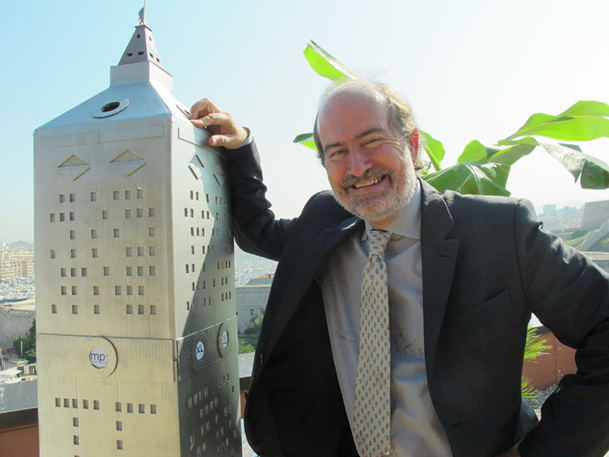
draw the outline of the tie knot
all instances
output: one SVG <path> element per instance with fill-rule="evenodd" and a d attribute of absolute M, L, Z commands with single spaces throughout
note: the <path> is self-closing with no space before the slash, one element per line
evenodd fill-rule
<path fill-rule="evenodd" d="M 383 255 L 385 251 L 391 236 L 391 233 L 385 230 L 373 229 L 369 231 L 369 244 L 370 246 L 369 251 L 369 255 L 375 254 L 378 255 Z"/>

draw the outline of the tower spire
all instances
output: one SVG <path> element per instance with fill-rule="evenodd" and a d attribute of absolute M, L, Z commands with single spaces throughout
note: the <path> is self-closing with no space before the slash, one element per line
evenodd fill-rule
<path fill-rule="evenodd" d="M 128 64 L 145 61 L 149 61 L 154 63 L 161 68 L 163 68 L 157 48 L 150 28 L 145 23 L 145 16 L 144 7 L 140 12 L 140 21 L 144 23 L 135 27 L 135 31 L 118 65 Z"/>

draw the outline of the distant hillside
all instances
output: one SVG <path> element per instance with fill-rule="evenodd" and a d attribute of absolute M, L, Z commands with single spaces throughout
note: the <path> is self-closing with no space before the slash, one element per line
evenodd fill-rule
<path fill-rule="evenodd" d="M 33 250 L 33 245 L 24 241 L 18 241 L 16 242 L 7 244 L 7 249 L 15 251 L 29 251 Z"/>
<path fill-rule="evenodd" d="M 571 229 L 563 232 L 555 233 L 558 236 L 563 239 L 566 244 L 580 250 L 589 233 L 593 232 L 595 231 L 590 231 L 580 228 L 576 229 Z M 609 234 L 599 240 L 590 247 L 587 251 L 600 252 L 609 252 Z"/>
<path fill-rule="evenodd" d="M 607 235 L 607 236 L 596 242 L 589 250 L 589 251 L 600 252 L 609 252 L 609 235 Z"/>

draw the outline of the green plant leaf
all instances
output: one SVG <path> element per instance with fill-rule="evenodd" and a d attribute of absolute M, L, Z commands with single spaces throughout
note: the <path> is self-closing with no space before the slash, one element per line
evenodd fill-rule
<path fill-rule="evenodd" d="M 549 155 L 561 163 L 562 166 L 573 175 L 575 183 L 579 179 L 586 160 L 582 153 L 580 148 L 574 149 L 576 148 L 566 147 L 566 145 L 556 144 L 541 142 L 540 144 L 546 151 Z"/>
<path fill-rule="evenodd" d="M 509 196 L 510 192 L 506 188 L 507 179 L 510 171 L 510 167 L 504 165 L 493 163 L 479 164 L 471 162 L 461 162 L 437 172 L 431 173 L 422 178 L 439 191 L 452 190 L 465 194 L 498 195 Z"/>
<path fill-rule="evenodd" d="M 523 137 L 525 138 L 520 138 L 516 140 L 506 139 L 500 140 L 497 144 L 501 146 L 525 145 L 532 145 L 537 146 L 539 142 L 535 139 L 531 137 Z"/>
<path fill-rule="evenodd" d="M 546 340 L 542 336 L 538 335 L 536 328 L 530 326 L 527 330 L 526 342 L 524 356 L 525 359 L 533 360 L 537 358 L 542 355 L 546 354 L 551 347 L 548 345 Z"/>
<path fill-rule="evenodd" d="M 536 391 L 532 385 L 530 380 L 527 378 L 522 377 L 521 380 L 521 392 L 522 398 L 526 398 L 531 399 L 536 398 L 538 395 Z"/>
<path fill-rule="evenodd" d="M 472 140 L 466 147 L 458 159 L 458 163 L 474 162 L 479 164 L 497 162 L 494 158 L 503 150 L 501 148 L 485 146 L 477 140 Z"/>
<path fill-rule="evenodd" d="M 488 157 L 487 162 L 497 163 L 508 166 L 512 165 L 522 157 L 531 153 L 539 144 L 536 140 L 530 137 L 525 137 L 522 142 L 520 140 L 516 141 L 510 141 L 503 144 L 511 144 L 511 146 L 502 149 L 498 149 L 495 153 Z"/>
<path fill-rule="evenodd" d="M 300 134 L 298 135 L 294 138 L 293 143 L 299 143 L 312 149 L 316 151 L 317 151 L 317 149 L 314 140 L 313 133 L 303 133 L 305 134 Z"/>
<path fill-rule="evenodd" d="M 609 105 L 602 102 L 594 101 L 580 101 L 575 104 L 559 115 L 559 117 L 568 117 L 591 116 L 601 116 L 605 117 L 609 116 Z"/>
<path fill-rule="evenodd" d="M 537 333 L 537 329 L 532 327 L 527 328 L 526 346 L 525 344 L 524 358 L 531 361 L 535 361 L 539 357 L 547 353 L 547 351 L 552 348 L 550 347 L 545 339 Z M 536 392 L 529 379 L 522 377 L 521 380 L 521 389 L 523 398 L 534 398 L 538 395 Z"/>
<path fill-rule="evenodd" d="M 533 114 L 520 129 L 507 139 L 514 139 L 523 136 L 537 135 L 564 141 L 587 141 L 603 137 L 609 137 L 609 119 L 604 118 L 609 115 L 609 105 L 601 102 L 591 101 L 580 101 L 575 104 L 565 111 L 557 116 L 541 113 Z"/>
<path fill-rule="evenodd" d="M 486 160 L 487 156 L 487 152 L 485 146 L 477 140 L 472 140 L 465 148 L 461 155 L 459 156 L 458 161 L 459 163 L 472 162 L 482 162 Z"/>
<path fill-rule="evenodd" d="M 580 184 L 583 189 L 605 189 L 609 187 L 609 166 L 604 162 L 596 158 L 583 153 L 581 154 L 586 158 L 580 178 Z"/>
<path fill-rule="evenodd" d="M 519 131 L 516 136 L 525 135 L 533 135 L 542 136 L 563 141 L 587 141 L 609 136 L 609 119 L 601 117 L 581 118 L 558 118 L 545 124 L 528 129 Z"/>
<path fill-rule="evenodd" d="M 554 116 L 542 113 L 538 113 L 530 116 L 523 126 L 515 133 L 507 139 L 511 139 L 516 137 L 523 136 L 520 132 L 537 127 L 543 125 L 548 122 L 550 122 L 556 119 L 556 116 Z"/>
<path fill-rule="evenodd" d="M 358 75 L 357 75 L 347 67 L 311 40 L 305 49 L 304 52 L 305 57 L 314 71 L 321 76 L 329 79 L 335 83 L 347 79 L 359 79 Z"/>
<path fill-rule="evenodd" d="M 445 150 L 441 142 L 433 138 L 429 133 L 419 130 L 419 134 L 425 139 L 422 143 L 425 150 L 435 170 L 438 171 L 442 169 L 440 164 L 443 159 L 445 154 Z"/>
<path fill-rule="evenodd" d="M 576 145 L 562 144 L 556 144 L 542 142 L 538 143 L 548 152 L 548 154 L 561 163 L 573 176 L 575 181 L 579 179 L 581 187 L 585 189 L 605 189 L 609 187 L 609 165 L 603 161 L 582 152 L 580 147 Z"/>
<path fill-rule="evenodd" d="M 423 146 L 436 171 L 431 173 L 427 170 L 422 171 L 424 179 L 441 191 L 451 189 L 464 193 L 502 195 L 510 195 L 505 187 L 511 166 L 522 157 L 531 153 L 537 146 L 541 146 L 573 175 L 576 181 L 579 179 L 582 188 L 601 189 L 609 188 L 609 167 L 605 162 L 583 153 L 576 145 L 541 143 L 531 135 L 545 137 L 563 141 L 587 141 L 603 137 L 609 138 L 609 105 L 601 102 L 593 101 L 579 101 L 557 116 L 541 113 L 531 115 L 524 125 L 508 138 L 498 142 L 497 147 L 488 147 L 476 140 L 469 143 L 460 156 L 456 165 L 442 169 L 440 164 L 446 154 L 443 145 L 426 132 L 419 131 L 423 138 Z M 304 51 L 304 55 L 314 71 L 336 83 L 346 79 L 359 79 L 355 73 L 311 40 Z M 293 141 L 316 150 L 312 134 L 299 134 Z"/>

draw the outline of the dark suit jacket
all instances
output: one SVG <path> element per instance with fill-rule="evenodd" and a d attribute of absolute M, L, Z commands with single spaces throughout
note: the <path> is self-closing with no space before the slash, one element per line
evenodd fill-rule
<path fill-rule="evenodd" d="M 540 227 L 529 202 L 507 198 L 465 196 L 451 192 L 442 195 L 423 182 L 421 242 L 422 249 L 425 359 L 431 399 L 456 457 L 490 457 L 511 447 L 527 433 L 519 448 L 523 457 L 603 456 L 609 446 L 609 279 L 603 271 Z M 363 223 L 341 208 L 328 191 L 313 196 L 296 220 L 276 220 L 270 209 L 254 144 L 229 153 L 236 241 L 244 250 L 279 261 L 260 335 L 245 414 L 246 433 L 251 447 L 262 456 L 356 456 L 332 357 L 320 289 L 315 280 L 316 272 L 331 252 Z M 566 345 L 577 348 L 578 375 L 565 376 L 556 393 L 545 402 L 539 424 L 530 408 L 522 406 L 520 386 L 526 331 L 532 311 Z M 294 173 L 295 182 L 306 178 Z"/>

